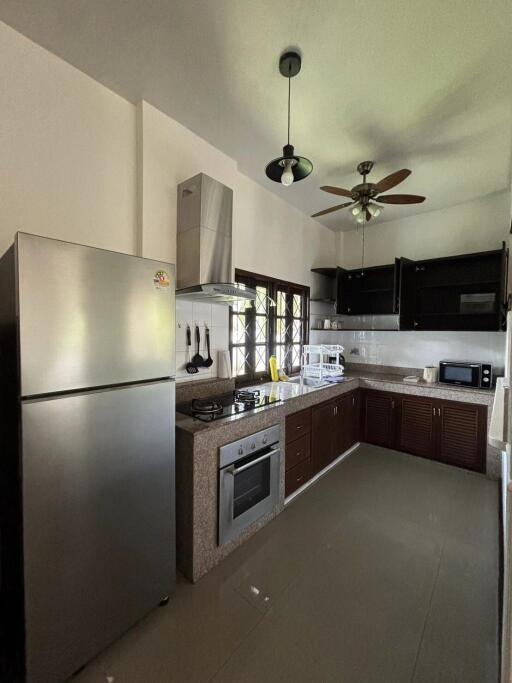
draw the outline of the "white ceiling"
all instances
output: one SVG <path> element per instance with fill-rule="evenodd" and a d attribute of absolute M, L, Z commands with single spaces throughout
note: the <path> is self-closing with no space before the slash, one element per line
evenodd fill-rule
<path fill-rule="evenodd" d="M 396 191 L 427 195 L 425 204 L 400 207 L 388 206 L 379 222 L 435 209 L 507 189 L 511 187 L 512 111 L 512 3 L 508 0 L 313 0 L 185 0 L 181 2 L 155 0 L 0 0 L 0 19 L 133 102 L 143 98 L 177 120 L 238 161 L 241 170 L 308 214 L 344 201 L 318 190 L 323 183 L 351 187 L 359 180 L 355 168 L 359 161 L 372 158 L 377 163 L 370 180 L 376 181 L 398 168 L 409 167 L 414 172 Z M 286 140 L 286 109 L 287 83 L 277 71 L 279 54 L 288 46 L 297 46 L 303 54 L 303 71 L 292 82 L 292 139 L 296 152 L 313 160 L 314 174 L 288 189 L 268 180 L 263 172 L 267 162 L 279 155 Z M 354 224 L 345 210 L 320 220 L 334 230 L 353 230 Z"/>

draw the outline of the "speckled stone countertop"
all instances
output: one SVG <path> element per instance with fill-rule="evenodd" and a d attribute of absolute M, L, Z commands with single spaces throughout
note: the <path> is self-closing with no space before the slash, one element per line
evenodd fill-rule
<path fill-rule="evenodd" d="M 293 406 L 293 410 L 288 409 L 295 403 L 303 403 L 300 399 L 315 397 L 312 401 L 305 402 L 310 405 L 326 400 L 339 394 L 359 387 L 374 388 L 383 390 L 429 396 L 442 399 L 482 404 L 492 406 L 494 390 L 470 388 L 440 383 L 427 383 L 421 380 L 417 383 L 404 382 L 403 378 L 409 374 L 376 372 L 351 368 L 345 374 L 345 382 L 324 387 L 315 388 L 288 382 L 268 382 L 255 385 L 246 389 L 257 389 L 263 394 L 278 397 L 282 401 L 249 412 L 210 422 L 205 422 L 195 418 L 177 413 L 176 418 L 176 426 L 193 434 L 207 430 L 215 430 L 238 421 L 244 420 L 267 411 L 275 411 L 283 407 L 283 403 L 287 403 L 286 413 L 293 412 L 307 406 Z M 389 386 L 377 386 L 380 384 Z"/>
<path fill-rule="evenodd" d="M 177 553 L 178 567 L 190 580 L 196 581 L 284 509 L 285 458 L 281 458 L 280 501 L 274 511 L 246 528 L 236 540 L 223 546 L 217 545 L 218 447 L 277 424 L 281 432 L 281 445 L 285 444 L 286 416 L 301 410 L 334 398 L 359 387 L 485 405 L 489 424 L 494 391 L 464 388 L 436 383 L 430 384 L 420 381 L 417 385 L 403 382 L 404 374 L 371 371 L 352 367 L 347 371 L 345 381 L 325 387 L 315 388 L 293 383 L 261 383 L 253 387 L 266 394 L 280 397 L 280 402 L 238 415 L 207 423 L 182 414 L 176 413 L 176 455 Z M 497 479 L 500 475 L 500 456 L 497 450 L 487 446 L 487 475 Z"/>

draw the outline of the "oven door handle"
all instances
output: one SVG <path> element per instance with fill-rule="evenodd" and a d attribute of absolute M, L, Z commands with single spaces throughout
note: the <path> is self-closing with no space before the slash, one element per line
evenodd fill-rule
<path fill-rule="evenodd" d="M 267 453 L 236 469 L 233 465 L 225 470 L 230 474 L 236 475 L 242 472 L 280 452 L 279 448 L 273 449 Z"/>

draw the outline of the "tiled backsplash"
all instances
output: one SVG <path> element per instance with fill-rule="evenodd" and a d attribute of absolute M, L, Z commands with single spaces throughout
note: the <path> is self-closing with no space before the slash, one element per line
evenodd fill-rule
<path fill-rule="evenodd" d="M 310 331 L 310 343 L 343 344 L 346 362 L 355 363 L 379 364 L 403 367 L 423 367 L 427 365 L 436 365 L 443 359 L 477 360 L 489 362 L 498 368 L 504 368 L 505 334 L 501 332 L 453 332 L 431 331 L 418 332 L 412 331 L 390 331 L 363 330 L 357 331 L 322 332 Z"/>
<path fill-rule="evenodd" d="M 217 377 L 217 351 L 229 349 L 229 307 L 225 305 L 187 301 L 183 299 L 177 299 L 176 304 L 176 372 L 177 382 L 180 382 Z M 196 353 L 195 339 L 195 324 L 200 328 L 201 343 L 200 354 L 206 358 L 205 324 L 210 328 L 211 355 L 214 362 L 210 368 L 199 368 L 199 372 L 194 374 L 188 374 L 185 369 L 186 361 L 186 324 L 190 325 L 192 338 L 191 357 Z"/>

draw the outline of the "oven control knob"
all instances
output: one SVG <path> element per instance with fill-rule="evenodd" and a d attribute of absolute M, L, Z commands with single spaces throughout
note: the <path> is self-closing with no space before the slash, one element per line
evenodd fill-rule
<path fill-rule="evenodd" d="M 251 445 L 251 450 L 254 450 L 256 445 L 257 444 L 253 443 Z"/>
<path fill-rule="evenodd" d="M 486 368 L 483 372 L 484 375 L 489 375 L 490 373 L 491 372 L 487 369 Z"/>
<path fill-rule="evenodd" d="M 241 455 L 243 455 L 243 448 L 241 445 L 238 450 L 238 454 Z"/>
<path fill-rule="evenodd" d="M 266 444 L 268 440 L 266 436 L 264 438 L 263 436 L 262 443 L 265 444 Z"/>

